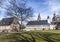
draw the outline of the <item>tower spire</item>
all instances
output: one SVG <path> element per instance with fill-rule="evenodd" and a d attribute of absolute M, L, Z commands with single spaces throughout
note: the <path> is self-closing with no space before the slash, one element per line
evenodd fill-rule
<path fill-rule="evenodd" d="M 51 17 L 47 16 L 47 20 L 48 19 Z"/>
<path fill-rule="evenodd" d="M 57 22 L 57 18 L 55 12 L 53 15 L 52 21 L 55 23 Z"/>
<path fill-rule="evenodd" d="M 37 20 L 40 21 L 41 19 L 40 13 L 39 12 Z"/>
<path fill-rule="evenodd" d="M 51 17 L 47 16 L 47 20 L 50 25 L 50 18 Z"/>

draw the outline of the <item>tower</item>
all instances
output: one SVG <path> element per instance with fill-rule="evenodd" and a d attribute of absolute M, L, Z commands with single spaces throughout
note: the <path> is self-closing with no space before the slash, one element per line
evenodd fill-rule
<path fill-rule="evenodd" d="M 56 23 L 57 22 L 57 18 L 55 14 L 55 12 L 53 15 L 52 22 Z"/>
<path fill-rule="evenodd" d="M 51 17 L 47 16 L 47 20 L 50 25 L 50 18 Z"/>
<path fill-rule="evenodd" d="M 40 21 L 41 19 L 40 13 L 39 12 L 37 20 Z"/>

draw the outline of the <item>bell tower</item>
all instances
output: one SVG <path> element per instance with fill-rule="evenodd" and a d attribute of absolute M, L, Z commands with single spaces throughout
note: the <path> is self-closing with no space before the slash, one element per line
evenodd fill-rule
<path fill-rule="evenodd" d="M 51 17 L 47 16 L 47 20 L 50 25 L 50 18 Z"/>
<path fill-rule="evenodd" d="M 40 21 L 41 19 L 40 13 L 39 12 L 37 20 Z"/>
<path fill-rule="evenodd" d="M 57 22 L 57 18 L 55 12 L 53 15 L 52 22 L 56 23 Z"/>

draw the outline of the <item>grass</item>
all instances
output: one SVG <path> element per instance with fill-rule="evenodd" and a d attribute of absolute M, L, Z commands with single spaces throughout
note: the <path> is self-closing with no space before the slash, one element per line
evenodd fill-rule
<path fill-rule="evenodd" d="M 16 33 L 4 34 L 0 34 L 0 42 L 60 42 L 60 30 L 42 30 L 40 31 L 30 31 L 26 32 Z"/>

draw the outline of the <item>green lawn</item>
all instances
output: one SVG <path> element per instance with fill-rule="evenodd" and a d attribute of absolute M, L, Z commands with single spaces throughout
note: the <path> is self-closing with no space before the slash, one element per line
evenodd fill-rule
<path fill-rule="evenodd" d="M 42 30 L 44 31 L 40 30 L 42 31 L 30 31 L 26 32 L 16 33 L 4 34 L 0 34 L 0 42 L 60 42 L 60 30 Z"/>

